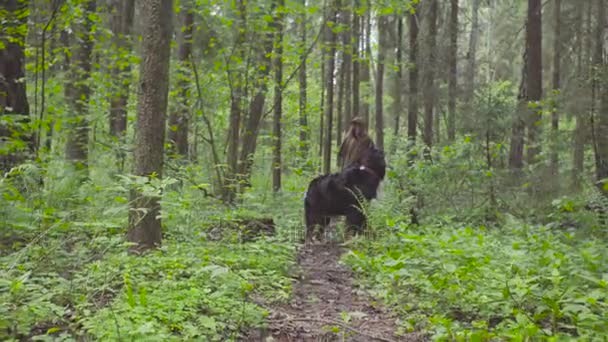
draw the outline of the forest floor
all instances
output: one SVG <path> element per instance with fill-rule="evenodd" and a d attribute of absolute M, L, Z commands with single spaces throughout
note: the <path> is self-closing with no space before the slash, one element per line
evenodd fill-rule
<path fill-rule="evenodd" d="M 362 290 L 353 285 L 352 272 L 345 266 L 338 262 L 345 249 L 335 242 L 318 244 L 310 244 L 303 246 L 298 255 L 298 268 L 294 277 L 298 280 L 293 286 L 292 298 L 289 303 L 277 304 L 270 308 L 270 314 L 268 318 L 269 327 L 249 335 L 248 340 L 265 341 L 397 341 L 423 341 L 423 336 L 418 333 L 397 336 L 396 316 L 392 315 L 388 310 Z"/>

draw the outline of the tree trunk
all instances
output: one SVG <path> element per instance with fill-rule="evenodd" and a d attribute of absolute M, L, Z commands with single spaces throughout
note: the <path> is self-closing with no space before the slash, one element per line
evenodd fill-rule
<path fill-rule="evenodd" d="M 456 110 L 457 88 L 457 66 L 458 46 L 457 42 L 458 34 L 458 14 L 459 0 L 451 0 L 450 25 L 450 41 L 449 64 L 449 86 L 448 93 L 449 91 L 448 108 L 448 139 L 451 143 L 455 140 L 456 130 Z"/>
<path fill-rule="evenodd" d="M 281 170 L 282 166 L 281 157 L 282 142 L 281 137 L 282 132 L 281 128 L 282 112 L 282 94 L 283 72 L 282 53 L 283 55 L 283 16 L 278 13 L 276 22 L 277 28 L 276 35 L 277 33 L 275 60 L 275 84 L 274 95 L 275 99 L 274 106 L 273 129 L 273 136 L 274 140 L 272 177 L 273 189 L 274 193 L 280 191 L 281 187 Z M 286 0 L 277 0 L 277 4 L 279 8 L 283 8 Z"/>
<path fill-rule="evenodd" d="M 408 18 L 409 22 L 409 61 L 410 65 L 409 70 L 409 87 L 408 122 L 408 140 L 410 145 L 415 144 L 418 121 L 418 83 L 419 67 L 417 59 L 418 57 L 418 33 L 419 31 L 417 13 L 411 13 Z"/>
<path fill-rule="evenodd" d="M 331 29 L 329 29 L 328 36 L 329 54 L 327 63 L 325 84 L 327 96 L 325 103 L 325 117 L 327 121 L 325 136 L 325 144 L 323 158 L 324 173 L 330 173 L 331 167 L 332 136 L 333 124 L 333 113 L 334 91 L 334 80 L 335 58 L 336 52 L 337 34 Z M 339 4 L 337 0 L 334 5 L 336 9 L 331 9 L 332 13 L 330 18 L 330 22 L 336 23 Z"/>
<path fill-rule="evenodd" d="M 253 86 L 256 90 L 253 98 L 249 105 L 249 112 L 242 140 L 240 159 L 239 161 L 240 165 L 239 171 L 244 185 L 249 187 L 249 181 L 253 164 L 253 160 L 257 146 L 257 141 L 260 123 L 262 118 L 265 100 L 268 87 L 267 80 L 272 68 L 272 54 L 275 37 L 272 31 L 265 32 L 264 43 L 264 47 L 260 52 L 258 59 L 259 63 L 257 76 Z M 272 11 L 275 11 L 275 4 L 273 1 Z M 272 22 L 276 23 L 276 16 Z M 245 187 L 240 188 L 244 191 Z"/>
<path fill-rule="evenodd" d="M 542 30 L 541 15 L 542 11 L 541 0 L 528 0 L 528 19 L 526 27 L 526 49 L 528 50 L 527 69 L 528 76 L 527 83 L 528 101 L 538 103 L 533 109 L 528 124 L 528 149 L 527 162 L 531 165 L 536 163 L 538 154 L 540 153 L 540 122 L 542 119 L 540 106 L 540 102 L 542 95 Z"/>
<path fill-rule="evenodd" d="M 228 75 L 230 83 L 230 109 L 228 133 L 227 162 L 227 169 L 224 175 L 222 196 L 224 202 L 231 203 L 234 199 L 236 192 L 237 183 L 236 176 L 239 167 L 238 163 L 239 157 L 238 151 L 240 139 L 239 135 L 241 126 L 242 116 L 242 99 L 245 95 L 244 87 L 243 72 L 241 65 L 238 65 L 235 69 L 231 66 Z M 246 20 L 247 10 L 246 5 L 244 0 L 238 0 L 237 6 L 238 10 L 239 18 L 237 25 L 238 27 L 235 40 L 235 50 L 236 59 L 240 64 L 245 58 L 245 50 L 244 45 L 246 38 L 246 28 L 247 24 Z"/>
<path fill-rule="evenodd" d="M 75 165 L 77 169 L 87 169 L 89 125 L 88 116 L 88 104 L 91 92 L 89 81 L 91 70 L 91 61 L 94 42 L 90 36 L 93 23 L 90 16 L 96 12 L 96 0 L 89 0 L 85 2 L 86 9 L 83 14 L 84 23 L 79 34 L 82 41 L 75 46 L 74 63 L 71 65 L 70 76 L 73 88 L 72 96 L 68 101 L 70 104 L 70 124 L 68 130 L 68 135 L 65 153 L 66 159 L 70 161 Z"/>
<path fill-rule="evenodd" d="M 393 99 L 393 114 L 394 118 L 393 137 L 393 142 L 391 148 L 392 152 L 395 152 L 398 140 L 400 128 L 400 121 L 402 110 L 402 79 L 403 75 L 402 70 L 403 59 L 402 61 L 403 27 L 403 19 L 399 16 L 396 18 L 397 22 L 397 35 L 396 54 L 395 58 L 396 64 L 396 69 Z"/>
<path fill-rule="evenodd" d="M 337 85 L 338 96 L 337 97 L 336 125 L 336 146 L 339 147 L 342 142 L 342 121 L 345 115 L 344 111 L 345 101 L 345 92 L 346 84 L 345 77 L 346 79 L 347 70 L 345 69 L 346 65 L 344 63 L 344 53 L 342 53 L 342 63 L 340 64 Z"/>
<path fill-rule="evenodd" d="M 341 121 L 339 123 L 339 129 L 338 134 L 341 135 L 342 125 L 346 126 L 352 118 L 352 96 L 351 92 L 352 86 L 352 71 L 351 73 L 353 55 L 352 54 L 352 35 L 353 31 L 350 30 L 349 25 L 351 21 L 351 13 L 348 5 L 347 8 L 342 11 L 343 15 L 343 23 L 347 28 L 343 33 L 344 41 L 342 50 L 343 54 L 344 84 L 344 110 Z"/>
<path fill-rule="evenodd" d="M 522 73 L 518 96 L 518 105 L 516 111 L 513 116 L 512 131 L 511 136 L 509 160 L 509 167 L 513 170 L 519 170 L 523 168 L 524 134 L 525 136 L 525 120 L 522 116 L 522 113 L 527 113 L 527 83 L 528 73 L 527 50 L 524 51 Z"/>
<path fill-rule="evenodd" d="M 360 0 L 355 0 L 354 10 L 352 17 L 352 38 L 352 88 L 352 112 L 351 117 L 358 117 L 360 114 L 360 101 L 359 97 L 360 77 L 360 52 L 361 20 L 362 17 L 357 13 L 360 6 Z"/>
<path fill-rule="evenodd" d="M 299 107 L 300 129 L 300 152 L 305 159 L 308 155 L 309 146 L 308 137 L 308 130 L 309 132 L 307 113 L 307 58 L 305 49 L 307 48 L 306 40 L 307 33 L 306 24 L 307 26 L 306 4 L 306 0 L 302 0 L 302 9 L 300 27 L 300 33 L 302 49 L 302 53 L 300 57 L 299 84 Z"/>
<path fill-rule="evenodd" d="M 467 79 L 466 96 L 465 103 L 470 104 L 473 97 L 475 86 L 476 64 L 476 60 L 477 44 L 479 33 L 479 8 L 482 0 L 473 0 L 472 11 L 472 26 L 470 34 L 469 45 L 467 56 L 468 63 L 466 75 Z"/>
<path fill-rule="evenodd" d="M 378 19 L 378 25 L 379 45 L 378 49 L 377 72 L 375 87 L 375 122 L 376 144 L 379 149 L 384 149 L 384 134 L 383 111 L 383 96 L 384 74 L 384 68 L 386 52 L 387 38 L 387 20 L 386 16 L 380 16 Z"/>
<path fill-rule="evenodd" d="M 136 137 L 134 155 L 134 174 L 138 176 L 162 178 L 165 128 L 165 119 L 168 99 L 170 56 L 170 40 L 172 32 L 173 0 L 146 0 L 141 3 L 140 10 L 143 28 L 142 53 L 140 79 L 140 90 L 136 126 Z M 159 198 L 142 194 L 138 189 L 134 189 L 131 194 L 131 209 L 129 213 L 129 228 L 127 236 L 128 241 L 135 243 L 134 251 L 141 251 L 159 246 L 162 239 Z"/>
<path fill-rule="evenodd" d="M 574 142 L 573 161 L 572 178 L 572 183 L 575 188 L 580 188 L 579 176 L 583 172 L 584 164 L 585 138 L 586 127 L 585 122 L 584 111 L 582 110 L 575 113 L 575 119 L 576 121 L 573 140 Z M 585 24 L 583 16 L 583 10 L 584 6 L 577 6 L 577 42 L 576 40 L 577 62 L 578 88 L 583 89 L 586 83 L 584 79 L 583 64 L 583 42 L 585 34 Z"/>
<path fill-rule="evenodd" d="M 364 38 L 362 51 L 363 57 L 363 68 L 361 78 L 361 80 L 364 84 L 364 89 L 365 93 L 362 95 L 361 111 L 366 127 L 369 127 L 370 112 L 369 95 L 371 84 L 371 71 L 372 73 L 371 59 L 371 9 L 367 8 L 366 14 L 362 17 L 362 30 L 364 33 L 363 38 Z"/>
<path fill-rule="evenodd" d="M 113 0 L 114 12 L 111 19 L 111 25 L 113 36 L 113 45 L 118 51 L 127 56 L 126 58 L 118 57 L 120 63 L 115 63 L 111 70 L 112 79 L 115 89 L 110 100 L 109 128 L 111 136 L 121 137 L 124 135 L 127 127 L 127 107 L 131 81 L 131 67 L 128 58 L 132 48 L 130 36 L 132 31 L 135 0 Z"/>
<path fill-rule="evenodd" d="M 424 99 L 425 118 L 424 121 L 424 142 L 429 149 L 433 144 L 433 130 L 435 91 L 434 74 L 434 70 L 436 66 L 436 44 L 437 24 L 438 0 L 430 0 L 430 5 L 428 23 L 429 36 L 428 39 L 428 56 L 425 76 Z"/>
<path fill-rule="evenodd" d="M 560 78 L 561 70 L 560 72 L 561 52 L 561 35 L 560 31 L 561 25 L 561 0 L 554 0 L 554 15 L 555 19 L 553 53 L 553 85 L 554 97 L 559 97 L 560 87 Z M 551 162 L 550 168 L 552 176 L 557 177 L 559 172 L 558 145 L 559 124 L 558 105 L 558 100 L 555 98 L 553 105 L 551 125 L 552 129 L 551 131 L 552 149 L 550 158 Z M 559 184 L 556 178 L 555 180 L 555 184 Z"/>
<path fill-rule="evenodd" d="M 608 62 L 602 60 L 604 47 L 604 31 L 606 27 L 606 17 L 605 0 L 597 0 L 597 19 L 596 40 L 596 55 L 595 57 L 596 69 L 599 74 L 595 79 L 597 83 L 598 94 L 600 97 L 600 105 L 598 113 L 598 125 L 595 137 L 597 145 L 596 151 L 596 169 L 597 185 L 606 197 L 608 197 L 608 83 L 606 80 L 606 71 L 608 71 Z"/>
<path fill-rule="evenodd" d="M 172 112 L 169 118 L 169 123 L 168 138 L 172 151 L 183 157 L 188 157 L 188 140 L 189 118 L 190 114 L 189 110 L 190 106 L 188 102 L 189 94 L 188 87 L 190 83 L 185 76 L 180 78 L 178 84 L 181 94 L 180 104 L 178 104 L 178 108 Z M 181 31 L 178 52 L 178 58 L 181 68 L 181 73 L 184 75 L 189 68 L 192 51 L 192 44 L 193 30 L 194 14 L 193 10 L 188 7 L 182 9 L 180 13 L 181 20 L 183 27 L 179 31 Z"/>
<path fill-rule="evenodd" d="M 31 152 L 34 152 L 34 140 L 29 132 L 25 132 L 18 126 L 30 123 L 30 111 L 26 93 L 25 70 L 25 40 L 27 35 L 28 1 L 10 0 L 3 2 L 0 6 L 0 12 L 5 11 L 3 32 L 12 32 L 11 36 L 1 35 L 0 42 L 5 47 L 0 50 L 0 116 L 7 119 L 7 125 L 0 125 L 0 141 L 8 141 L 12 152 L 0 154 L 0 170 L 7 171 L 21 162 L 25 157 L 21 151 L 12 151 L 21 141 L 26 142 Z M 6 117 L 17 116 L 10 119 Z M 8 122 L 13 122 L 9 127 Z"/>

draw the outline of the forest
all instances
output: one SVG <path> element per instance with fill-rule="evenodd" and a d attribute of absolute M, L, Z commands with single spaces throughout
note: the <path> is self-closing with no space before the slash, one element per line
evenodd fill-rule
<path fill-rule="evenodd" d="M 1 0 L 0 13 L 0 341 L 606 341 L 608 331 L 608 0 Z M 353 155 L 350 142 L 369 144 Z"/>

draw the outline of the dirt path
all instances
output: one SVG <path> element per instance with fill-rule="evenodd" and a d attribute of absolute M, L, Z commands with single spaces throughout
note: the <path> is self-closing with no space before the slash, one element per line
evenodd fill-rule
<path fill-rule="evenodd" d="M 396 327 L 395 318 L 362 291 L 352 286 L 352 275 L 349 269 L 338 262 L 343 249 L 334 243 L 309 245 L 303 248 L 297 256 L 300 268 L 298 282 L 294 284 L 292 302 L 271 308 L 269 319 L 269 329 L 257 332 L 256 336 L 250 336 L 249 341 L 356 341 L 422 341 L 421 336 L 416 334 L 401 336 L 395 336 Z"/>

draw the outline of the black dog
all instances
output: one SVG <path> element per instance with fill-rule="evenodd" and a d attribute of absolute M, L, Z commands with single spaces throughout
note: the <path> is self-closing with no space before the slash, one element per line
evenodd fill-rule
<path fill-rule="evenodd" d="M 317 235 L 318 240 L 323 234 L 331 216 L 346 216 L 347 230 L 352 230 L 356 233 L 361 233 L 366 224 L 366 220 L 360 200 L 369 201 L 377 197 L 377 190 L 385 175 L 386 165 L 383 151 L 375 148 L 370 148 L 362 153 L 362 157 L 356 162 L 350 165 L 341 172 L 317 177 L 310 182 L 305 198 L 306 241 L 311 241 L 313 237 L 315 226 L 320 226 L 320 231 Z"/>

